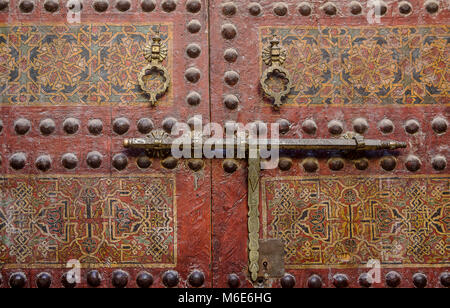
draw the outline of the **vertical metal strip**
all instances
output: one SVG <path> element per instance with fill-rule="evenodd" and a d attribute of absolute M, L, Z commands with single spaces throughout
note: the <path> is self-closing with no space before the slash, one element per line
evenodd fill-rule
<path fill-rule="evenodd" d="M 259 218 L 260 214 L 259 209 L 259 195 L 260 173 L 260 154 L 258 149 L 255 158 L 249 158 L 248 161 L 249 165 L 248 170 L 248 221 L 249 241 L 248 245 L 249 253 L 249 271 L 253 282 L 257 281 L 259 269 L 259 236 L 260 222 Z"/>

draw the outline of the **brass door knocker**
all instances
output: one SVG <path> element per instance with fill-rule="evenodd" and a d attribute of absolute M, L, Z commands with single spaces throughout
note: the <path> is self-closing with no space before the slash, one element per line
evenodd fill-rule
<path fill-rule="evenodd" d="M 152 43 L 147 45 L 144 51 L 144 56 L 146 60 L 150 62 L 150 64 L 144 67 L 138 76 L 140 86 L 143 91 L 149 95 L 152 106 L 154 106 L 160 97 L 167 92 L 170 85 L 170 75 L 168 71 L 161 63 L 166 59 L 168 52 L 167 46 L 161 42 L 161 38 L 157 36 L 152 39 Z M 157 78 L 161 78 L 162 82 L 158 82 Z"/>
<path fill-rule="evenodd" d="M 260 81 L 264 94 L 273 99 L 274 108 L 279 109 L 283 103 L 282 100 L 289 94 L 292 88 L 292 79 L 288 71 L 284 68 L 282 66 L 286 60 L 287 54 L 286 50 L 280 46 L 280 40 L 275 35 L 270 42 L 270 46 L 266 46 L 263 50 L 262 55 L 263 62 L 270 67 L 265 70 Z M 272 77 L 274 77 L 281 81 L 281 89 L 274 89 L 274 86 L 270 86 L 269 83 Z"/>

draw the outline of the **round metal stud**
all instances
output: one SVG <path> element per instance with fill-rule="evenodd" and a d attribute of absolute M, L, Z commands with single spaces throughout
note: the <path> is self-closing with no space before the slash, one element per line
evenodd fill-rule
<path fill-rule="evenodd" d="M 433 14 L 437 13 L 439 10 L 439 2 L 435 0 L 430 0 L 425 2 L 425 7 L 428 13 Z"/>
<path fill-rule="evenodd" d="M 413 275 L 413 282 L 415 287 L 418 288 L 426 288 L 427 284 L 428 284 L 428 280 L 426 275 L 422 273 L 417 273 Z"/>
<path fill-rule="evenodd" d="M 333 278 L 333 285 L 337 288 L 347 288 L 349 285 L 349 280 L 347 276 L 343 274 L 336 274 Z"/>
<path fill-rule="evenodd" d="M 420 128 L 420 123 L 416 120 L 408 120 L 405 124 L 405 131 L 410 134 L 414 134 L 418 132 Z"/>
<path fill-rule="evenodd" d="M 335 16 L 337 13 L 337 8 L 335 4 L 333 3 L 328 2 L 323 6 L 323 10 L 326 15 L 331 16 Z"/>
<path fill-rule="evenodd" d="M 176 9 L 177 5 L 175 0 L 165 0 L 162 4 L 162 8 L 165 12 L 169 13 L 174 11 Z"/>
<path fill-rule="evenodd" d="M 52 277 L 49 273 L 43 272 L 38 275 L 36 279 L 36 285 L 37 287 L 43 289 L 49 289 L 52 283 Z"/>
<path fill-rule="evenodd" d="M 106 0 L 96 0 L 93 2 L 93 6 L 94 10 L 100 13 L 102 13 L 106 11 L 107 10 L 109 6 L 109 2 Z"/>
<path fill-rule="evenodd" d="M 197 0 L 188 0 L 186 3 L 186 10 L 189 12 L 194 14 L 199 12 L 200 11 L 202 6 L 201 1 Z"/>
<path fill-rule="evenodd" d="M 196 106 L 200 104 L 201 100 L 201 95 L 198 93 L 194 91 L 192 91 L 187 95 L 186 100 L 187 103 L 192 106 Z"/>
<path fill-rule="evenodd" d="M 436 155 L 438 156 L 433 157 L 431 162 L 433 167 L 436 171 L 444 171 L 447 166 L 447 161 L 445 157 L 440 155 Z"/>
<path fill-rule="evenodd" d="M 93 119 L 88 121 L 88 130 L 92 135 L 97 136 L 101 134 L 103 130 L 103 124 L 101 120 L 97 119 Z"/>
<path fill-rule="evenodd" d="M 409 15 L 412 11 L 412 7 L 411 3 L 410 3 L 406 1 L 401 1 L 398 6 L 400 14 L 405 15 Z"/>
<path fill-rule="evenodd" d="M 353 130 L 359 134 L 365 134 L 369 128 L 369 125 L 366 119 L 362 118 L 358 118 L 353 121 Z"/>
<path fill-rule="evenodd" d="M 312 8 L 310 4 L 306 2 L 303 2 L 299 4 L 298 9 L 299 13 L 303 16 L 310 16 L 312 12 Z"/>
<path fill-rule="evenodd" d="M 316 123 L 314 120 L 308 119 L 302 123 L 302 128 L 304 132 L 310 135 L 314 135 L 317 131 L 318 128 Z"/>
<path fill-rule="evenodd" d="M 5 11 L 9 6 L 9 0 L 0 0 L 0 11 Z"/>
<path fill-rule="evenodd" d="M 224 79 L 225 83 L 230 86 L 232 87 L 236 85 L 239 81 L 240 78 L 239 73 L 238 73 L 234 71 L 227 71 L 225 74 Z"/>
<path fill-rule="evenodd" d="M 204 165 L 204 164 L 203 160 L 199 159 L 192 159 L 188 161 L 188 166 L 192 171 L 197 172 L 203 169 Z"/>
<path fill-rule="evenodd" d="M 450 286 L 450 274 L 449 272 L 445 272 L 440 275 L 440 279 L 439 279 L 442 286 L 447 287 L 445 288 L 449 288 Z"/>
<path fill-rule="evenodd" d="M 287 134 L 289 132 L 291 125 L 291 124 L 288 120 L 284 119 L 281 119 L 277 121 L 277 123 L 279 126 L 279 130 L 280 134 Z"/>
<path fill-rule="evenodd" d="M 173 288 L 177 286 L 179 282 L 179 276 L 177 272 L 175 271 L 168 271 L 164 273 L 162 280 L 164 285 L 168 288 Z"/>
<path fill-rule="evenodd" d="M 237 28 L 232 24 L 226 24 L 222 26 L 222 30 L 221 31 L 223 38 L 228 39 L 226 40 L 231 40 L 235 38 L 237 34 Z"/>
<path fill-rule="evenodd" d="M 236 50 L 232 48 L 228 49 L 224 52 L 224 59 L 228 62 L 232 63 L 236 62 L 238 58 L 238 54 Z"/>
<path fill-rule="evenodd" d="M 27 279 L 25 274 L 22 272 L 17 272 L 19 273 L 14 273 L 10 276 L 9 281 L 9 286 L 14 289 L 20 289 L 25 287 L 27 283 Z"/>
<path fill-rule="evenodd" d="M 194 43 L 187 45 L 186 51 L 187 55 L 191 58 L 196 58 L 200 56 L 201 52 L 201 48 L 198 44 Z"/>
<path fill-rule="evenodd" d="M 47 12 L 54 13 L 58 11 L 59 9 L 59 2 L 55 0 L 46 0 L 44 3 L 44 7 Z"/>
<path fill-rule="evenodd" d="M 231 110 L 235 110 L 239 105 L 239 99 L 234 95 L 227 95 L 224 99 L 224 103 L 227 108 Z"/>
<path fill-rule="evenodd" d="M 337 120 L 333 120 L 329 122 L 328 127 L 329 133 L 333 135 L 339 135 L 343 133 L 344 127 L 342 122 Z"/>
<path fill-rule="evenodd" d="M 67 134 L 71 135 L 77 133 L 79 129 L 80 125 L 80 121 L 74 118 L 67 118 L 63 123 L 63 129 Z"/>
<path fill-rule="evenodd" d="M 308 288 L 314 289 L 318 289 L 322 288 L 323 284 L 322 279 L 321 277 L 315 274 L 308 278 L 307 284 Z"/>
<path fill-rule="evenodd" d="M 389 134 L 393 132 L 395 128 L 394 124 L 391 120 L 387 119 L 383 119 L 379 124 L 378 126 L 380 130 L 383 134 Z"/>
<path fill-rule="evenodd" d="M 90 287 L 94 287 L 95 288 L 100 286 L 102 281 L 102 278 L 100 274 L 97 270 L 92 270 L 87 273 L 87 282 Z"/>
<path fill-rule="evenodd" d="M 96 169 L 100 168 L 103 159 L 102 155 L 98 152 L 97 151 L 93 151 L 93 152 L 88 153 L 87 158 L 87 165 L 92 168 L 95 169 Z"/>
<path fill-rule="evenodd" d="M 20 1 L 19 5 L 19 9 L 24 13 L 31 13 L 34 9 L 35 4 L 34 1 L 28 0 L 22 0 L 24 1 Z"/>
<path fill-rule="evenodd" d="M 293 164 L 292 160 L 289 158 L 280 158 L 279 162 L 278 163 L 278 167 L 283 171 L 288 171 L 292 168 Z"/>
<path fill-rule="evenodd" d="M 372 279 L 368 273 L 364 273 L 362 274 L 361 274 L 358 280 L 359 285 L 364 288 L 370 288 L 372 285 Z"/>
<path fill-rule="evenodd" d="M 71 170 L 77 167 L 78 163 L 78 159 L 76 155 L 71 153 L 67 153 L 62 156 L 62 165 L 67 169 Z"/>
<path fill-rule="evenodd" d="M 68 0 L 66 4 L 66 6 L 69 12 L 76 13 L 77 13 L 81 12 L 83 8 L 83 3 L 80 1 L 82 0 Z"/>
<path fill-rule="evenodd" d="M 236 289 L 240 287 L 241 285 L 241 281 L 238 275 L 234 274 L 230 274 L 228 277 L 228 286 L 233 289 Z"/>
<path fill-rule="evenodd" d="M 42 135 L 46 136 L 50 135 L 55 131 L 56 127 L 56 126 L 55 122 L 51 119 L 45 119 L 41 121 L 40 124 L 39 128 Z"/>
<path fill-rule="evenodd" d="M 237 163 L 233 160 L 229 159 L 226 159 L 223 163 L 223 168 L 225 171 L 226 172 L 230 174 L 234 173 L 238 168 L 238 167 Z"/>
<path fill-rule="evenodd" d="M 16 153 L 11 156 L 9 161 L 10 163 L 11 168 L 15 169 L 16 170 L 20 170 L 24 168 L 26 164 L 26 157 L 25 153 Z"/>
<path fill-rule="evenodd" d="M 385 156 L 387 157 L 383 157 L 380 162 L 381 167 L 386 171 L 392 171 L 396 168 L 397 164 L 397 161 L 395 157 L 391 156 Z"/>
<path fill-rule="evenodd" d="M 123 135 L 128 132 L 128 131 L 130 127 L 130 123 L 128 119 L 123 117 L 122 117 L 114 120 L 113 125 L 113 129 L 115 133 L 119 135 Z"/>
<path fill-rule="evenodd" d="M 154 126 L 153 122 L 148 118 L 141 118 L 137 123 L 137 127 L 139 132 L 142 134 L 148 134 L 153 130 Z"/>
<path fill-rule="evenodd" d="M 192 83 L 196 83 L 200 80 L 201 74 L 199 69 L 193 67 L 186 70 L 185 75 L 186 80 Z"/>
<path fill-rule="evenodd" d="M 288 13 L 288 8 L 286 4 L 284 3 L 276 3 L 273 10 L 276 15 L 281 16 L 286 16 Z"/>
<path fill-rule="evenodd" d="M 137 277 L 136 282 L 137 286 L 140 288 L 145 289 L 149 288 L 153 285 L 154 281 L 154 279 L 152 275 L 147 272 L 140 272 Z"/>
<path fill-rule="evenodd" d="M 261 15 L 262 10 L 262 6 L 258 3 L 251 3 L 248 8 L 249 9 L 249 13 L 253 16 L 257 16 Z"/>
<path fill-rule="evenodd" d="M 223 15 L 228 16 L 232 16 L 236 14 L 237 10 L 237 9 L 236 5 L 232 2 L 227 2 L 222 5 L 222 11 Z"/>
<path fill-rule="evenodd" d="M 443 134 L 447 131 L 448 127 L 448 123 L 447 120 L 441 117 L 436 117 L 432 122 L 432 129 L 438 134 Z"/>
<path fill-rule="evenodd" d="M 383 1 L 375 1 L 374 4 L 375 10 L 375 14 L 378 16 L 383 16 L 387 14 L 388 8 L 387 4 Z"/>
<path fill-rule="evenodd" d="M 202 118 L 198 116 L 195 116 L 189 119 L 188 119 L 187 123 L 191 130 L 195 130 L 197 128 L 202 129 Z"/>
<path fill-rule="evenodd" d="M 188 23 L 187 28 L 189 32 L 194 34 L 199 32 L 200 31 L 202 26 L 201 25 L 200 21 L 196 20 L 192 20 Z"/>
<path fill-rule="evenodd" d="M 14 122 L 14 126 L 15 132 L 19 135 L 24 135 L 28 133 L 30 131 L 31 127 L 31 123 L 29 120 L 22 118 L 20 119 L 19 119 Z"/>
<path fill-rule="evenodd" d="M 68 289 L 72 289 L 76 287 L 76 281 L 74 276 L 71 276 L 70 282 L 68 278 L 68 273 L 64 273 L 61 279 L 61 283 L 63 287 Z"/>
<path fill-rule="evenodd" d="M 339 158 L 333 158 L 329 160 L 328 163 L 329 168 L 334 171 L 339 171 L 343 169 L 345 165 L 345 163 L 343 159 Z"/>
<path fill-rule="evenodd" d="M 412 172 L 416 172 L 420 169 L 422 165 L 421 161 L 417 156 L 411 155 L 409 155 L 405 163 L 405 166 L 408 170 Z"/>
<path fill-rule="evenodd" d="M 303 161 L 302 165 L 306 172 L 311 173 L 312 173 L 316 172 L 319 168 L 319 164 L 317 159 L 313 158 L 307 158 Z"/>
<path fill-rule="evenodd" d="M 137 163 L 138 167 L 142 169 L 146 169 L 150 167 L 152 163 L 150 159 L 147 155 L 142 155 L 137 158 Z"/>
<path fill-rule="evenodd" d="M 178 160 L 176 158 L 172 157 L 169 157 L 160 162 L 162 163 L 161 164 L 164 168 L 169 169 L 174 169 L 176 168 L 178 164 Z"/>
<path fill-rule="evenodd" d="M 400 274 L 394 271 L 387 273 L 385 280 L 386 280 L 386 285 L 391 288 L 397 288 L 401 283 L 402 278 L 401 278 Z"/>
<path fill-rule="evenodd" d="M 282 288 L 286 288 L 286 289 L 290 288 L 294 288 L 296 284 L 296 280 L 295 277 L 289 274 L 286 274 L 280 281 Z"/>
<path fill-rule="evenodd" d="M 169 134 L 171 134 L 173 129 L 177 123 L 177 120 L 175 118 L 171 117 L 164 119 L 162 123 L 162 127 L 165 132 Z"/>
<path fill-rule="evenodd" d="M 353 1 L 350 4 L 350 11 L 352 15 L 360 15 L 362 12 L 362 6 L 359 2 Z"/>
<path fill-rule="evenodd" d="M 366 170 L 369 166 L 369 160 L 366 158 L 362 158 L 357 160 L 356 160 L 354 164 L 356 169 L 361 171 Z"/>
<path fill-rule="evenodd" d="M 199 288 L 202 287 L 205 281 L 205 276 L 203 272 L 199 271 L 195 271 L 190 274 L 188 279 L 189 285 L 195 288 Z"/>
<path fill-rule="evenodd" d="M 112 277 L 112 285 L 116 288 L 124 288 L 126 287 L 128 283 L 129 277 L 128 273 L 122 270 L 117 270 L 113 272 Z"/>
<path fill-rule="evenodd" d="M 120 171 L 124 170 L 127 166 L 128 164 L 128 160 L 127 156 L 122 153 L 121 153 L 114 155 L 112 163 L 113 167 L 119 171 Z"/>
<path fill-rule="evenodd" d="M 38 157 L 35 163 L 36 168 L 41 171 L 44 172 L 48 171 L 51 167 L 52 161 L 49 155 L 43 155 Z"/>
<path fill-rule="evenodd" d="M 131 7 L 131 2 L 128 0 L 119 0 L 116 4 L 116 9 L 120 11 L 120 12 L 124 12 L 128 11 Z"/>
<path fill-rule="evenodd" d="M 141 9 L 145 12 L 151 12 L 155 10 L 156 6 L 155 1 L 151 0 L 143 0 L 141 3 Z"/>

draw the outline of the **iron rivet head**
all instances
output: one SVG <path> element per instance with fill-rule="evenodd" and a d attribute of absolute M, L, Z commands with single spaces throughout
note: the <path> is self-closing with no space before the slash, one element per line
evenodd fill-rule
<path fill-rule="evenodd" d="M 119 135 L 123 135 L 127 133 L 130 127 L 130 123 L 128 119 L 126 118 L 121 117 L 114 120 L 113 125 L 113 129 L 115 133 Z"/>
<path fill-rule="evenodd" d="M 131 7 L 131 2 L 128 0 L 120 0 L 116 3 L 116 7 L 118 11 L 124 12 L 128 11 Z"/>
<path fill-rule="evenodd" d="M 280 282 L 282 287 L 283 288 L 294 288 L 296 284 L 296 281 L 295 277 L 289 274 L 286 274 L 283 278 L 282 277 Z"/>
<path fill-rule="evenodd" d="M 176 158 L 172 157 L 169 157 L 160 162 L 162 163 L 161 164 L 164 168 L 169 169 L 174 169 L 176 168 L 178 164 L 178 160 Z"/>
<path fill-rule="evenodd" d="M 282 158 L 279 160 L 278 167 L 283 171 L 288 171 L 292 168 L 293 164 L 292 160 L 289 158 Z"/>
<path fill-rule="evenodd" d="M 380 130 L 383 134 L 389 134 L 393 132 L 395 127 L 393 122 L 391 120 L 387 119 L 383 119 L 379 124 L 378 126 Z"/>
<path fill-rule="evenodd" d="M 444 171 L 447 166 L 447 161 L 445 157 L 440 155 L 438 155 L 432 158 L 432 164 L 433 168 L 437 171 Z"/>
<path fill-rule="evenodd" d="M 328 2 L 323 7 L 323 12 L 329 16 L 333 16 L 337 14 L 337 8 L 335 4 Z"/>
<path fill-rule="evenodd" d="M 224 103 L 227 108 L 231 110 L 235 110 L 239 105 L 239 99 L 234 95 L 227 95 L 224 99 Z"/>
<path fill-rule="evenodd" d="M 13 273 L 10 277 L 9 281 L 9 285 L 11 288 L 18 289 L 23 288 L 25 287 L 27 283 L 27 279 L 25 274 L 23 272 L 19 272 L 17 273 Z"/>
<path fill-rule="evenodd" d="M 353 130 L 359 134 L 365 134 L 369 128 L 369 125 L 366 119 L 362 118 L 358 118 L 353 121 Z"/>
<path fill-rule="evenodd" d="M 48 273 L 43 272 L 38 275 L 36 279 L 36 286 L 39 288 L 46 289 L 50 288 L 50 287 L 52 283 L 52 276 Z"/>
<path fill-rule="evenodd" d="M 76 13 L 77 13 L 81 12 L 83 8 L 83 3 L 80 1 L 82 0 L 68 0 L 66 4 L 66 6 L 69 12 Z"/>
<path fill-rule="evenodd" d="M 241 282 L 239 276 L 235 274 L 230 274 L 228 277 L 228 286 L 233 289 L 236 289 L 240 287 L 241 286 Z"/>
<path fill-rule="evenodd" d="M 361 274 L 358 280 L 360 286 L 364 288 L 369 288 L 371 287 L 373 282 L 372 279 L 368 273 L 365 273 Z"/>
<path fill-rule="evenodd" d="M 154 281 L 153 276 L 147 272 L 142 272 L 138 274 L 136 281 L 137 286 L 140 288 L 145 289 L 149 288 L 153 285 Z"/>
<path fill-rule="evenodd" d="M 186 51 L 187 55 L 191 58 L 196 58 L 200 56 L 201 52 L 201 48 L 198 44 L 194 43 L 187 45 Z"/>
<path fill-rule="evenodd" d="M 109 5 L 109 2 L 106 0 L 95 0 L 93 4 L 93 8 L 96 9 L 94 10 L 100 13 L 104 12 L 108 9 Z"/>
<path fill-rule="evenodd" d="M 310 4 L 305 2 L 301 3 L 300 3 L 298 7 L 298 10 L 301 15 L 307 17 L 305 16 L 310 16 L 312 12 L 312 8 Z"/>
<path fill-rule="evenodd" d="M 76 168 L 76 167 L 78 163 L 78 159 L 75 154 L 69 153 L 62 155 L 62 164 L 65 168 L 70 170 Z"/>
<path fill-rule="evenodd" d="M 164 285 L 168 288 L 173 288 L 177 286 L 179 282 L 179 276 L 177 272 L 175 271 L 168 271 L 164 273 L 163 278 L 162 280 Z"/>
<path fill-rule="evenodd" d="M 141 118 L 137 123 L 137 127 L 139 132 L 142 134 L 148 134 L 153 130 L 154 126 L 154 125 L 151 119 L 147 118 Z"/>
<path fill-rule="evenodd" d="M 49 155 L 43 155 L 38 157 L 35 163 L 36 168 L 41 171 L 44 172 L 48 171 L 51 167 L 52 161 Z"/>
<path fill-rule="evenodd" d="M 251 3 L 248 8 L 249 9 L 249 13 L 253 16 L 257 16 L 261 15 L 262 9 L 261 5 L 258 3 Z"/>
<path fill-rule="evenodd" d="M 112 277 L 112 285 L 116 288 L 124 288 L 127 286 L 129 278 L 129 274 L 124 271 L 120 270 L 117 270 L 113 272 Z"/>
<path fill-rule="evenodd" d="M 333 285 L 337 288 L 347 288 L 349 285 L 349 280 L 347 276 L 343 274 L 336 274 L 333 278 Z"/>
<path fill-rule="evenodd" d="M 155 1 L 151 0 L 143 0 L 141 3 L 141 9 L 145 12 L 151 12 L 155 10 L 156 6 Z"/>
<path fill-rule="evenodd" d="M 39 128 L 42 135 L 46 136 L 50 135 L 55 131 L 56 127 L 56 126 L 55 122 L 51 119 L 45 119 L 41 121 L 40 124 Z"/>
<path fill-rule="evenodd" d="M 448 127 L 448 125 L 447 120 L 441 117 L 436 117 L 432 122 L 432 129 L 438 134 L 443 134 L 447 131 Z"/>
<path fill-rule="evenodd" d="M 239 73 L 238 73 L 234 71 L 228 71 L 225 73 L 224 80 L 228 86 L 229 85 L 231 87 L 235 86 L 238 83 L 240 78 Z"/>
<path fill-rule="evenodd" d="M 323 284 L 322 279 L 320 276 L 316 275 L 311 275 L 313 276 L 309 277 L 307 284 L 308 288 L 314 289 L 318 289 L 322 288 Z"/>
<path fill-rule="evenodd" d="M 405 15 L 409 15 L 412 11 L 412 7 L 411 3 L 410 3 L 406 1 L 403 1 L 399 3 L 399 10 L 400 14 Z"/>
<path fill-rule="evenodd" d="M 201 95 L 198 93 L 194 91 L 191 91 L 186 98 L 187 103 L 192 106 L 196 106 L 200 104 L 201 100 Z"/>
<path fill-rule="evenodd" d="M 100 286 L 102 281 L 102 278 L 100 274 L 97 270 L 92 270 L 87 273 L 87 282 L 90 287 L 94 287 L 95 288 Z"/>
<path fill-rule="evenodd" d="M 222 7 L 222 11 L 223 15 L 228 16 L 232 16 L 236 14 L 237 10 L 237 8 L 235 4 L 231 2 L 226 2 L 228 3 L 224 3 Z"/>
<path fill-rule="evenodd" d="M 200 80 L 201 76 L 200 70 L 196 68 L 192 67 L 192 68 L 187 69 L 185 73 L 185 77 L 188 82 L 192 83 L 196 83 Z"/>
<path fill-rule="evenodd" d="M 274 13 L 279 16 L 286 16 L 288 13 L 288 8 L 286 4 L 282 3 L 276 3 L 274 7 Z"/>
<path fill-rule="evenodd" d="M 165 132 L 169 134 L 171 134 L 173 129 L 177 123 L 177 120 L 175 118 L 171 117 L 164 119 L 162 123 L 162 127 Z"/>
<path fill-rule="evenodd" d="M 308 119 L 309 120 L 305 120 L 302 124 L 302 128 L 304 132 L 310 135 L 314 135 L 317 131 L 318 128 L 316 123 L 314 120 Z"/>
<path fill-rule="evenodd" d="M 334 171 L 339 171 L 343 169 L 345 165 L 344 160 L 340 158 L 333 158 L 329 160 L 328 163 L 329 168 Z"/>
<path fill-rule="evenodd" d="M 97 119 L 93 119 L 88 121 L 88 130 L 92 135 L 97 136 L 101 134 L 103 130 L 103 124 L 101 120 Z"/>
<path fill-rule="evenodd" d="M 17 154 L 13 154 L 10 158 L 10 167 L 16 170 L 20 170 L 24 168 L 26 164 L 26 157 L 25 153 L 15 153 Z"/>
<path fill-rule="evenodd" d="M 410 134 L 414 134 L 418 132 L 420 128 L 420 123 L 416 120 L 408 120 L 405 125 L 405 131 Z"/>
<path fill-rule="evenodd" d="M 63 123 L 63 129 L 67 134 L 72 135 L 77 133 L 79 129 L 80 125 L 80 121 L 74 118 L 67 118 Z"/>
<path fill-rule="evenodd" d="M 115 169 L 119 170 L 117 171 L 121 171 L 123 170 L 127 167 L 128 163 L 128 159 L 127 156 L 121 153 L 118 153 L 120 154 L 116 154 L 113 158 L 113 162 L 112 163 Z"/>
<path fill-rule="evenodd" d="M 386 15 L 388 8 L 387 4 L 383 1 L 375 1 L 374 5 L 375 9 L 375 14 L 378 16 L 382 16 Z"/>
<path fill-rule="evenodd" d="M 102 155 L 98 152 L 97 151 L 93 151 L 93 152 L 88 153 L 87 158 L 87 165 L 92 168 L 95 169 L 96 169 L 100 168 L 103 159 Z"/>
<path fill-rule="evenodd" d="M 0 0 L 0 11 L 5 11 L 9 6 L 9 0 Z"/>
<path fill-rule="evenodd" d="M 199 288 L 204 285 L 205 280 L 205 276 L 203 272 L 199 271 L 193 271 L 189 276 L 188 281 L 191 286 L 195 288 Z"/>
<path fill-rule="evenodd" d="M 238 167 L 237 163 L 233 160 L 228 159 L 223 162 L 223 168 L 225 171 L 226 172 L 230 174 L 234 173 L 238 168 Z"/>
<path fill-rule="evenodd" d="M 188 23 L 187 28 L 189 32 L 195 34 L 193 33 L 198 33 L 201 29 L 201 25 L 200 21 L 196 20 L 193 20 Z"/>
<path fill-rule="evenodd" d="M 277 122 L 279 126 L 279 130 L 280 134 L 287 134 L 289 132 L 291 125 L 291 124 L 288 120 L 284 119 L 279 119 Z"/>
<path fill-rule="evenodd" d="M 15 132 L 19 135 L 24 135 L 28 133 L 30 131 L 31 127 L 31 123 L 29 120 L 22 118 L 15 121 L 14 126 Z"/>
<path fill-rule="evenodd" d="M 359 2 L 353 1 L 350 4 L 350 10 L 351 14 L 356 15 L 360 15 L 362 12 L 362 6 Z"/>
<path fill-rule="evenodd" d="M 394 271 L 391 272 L 389 272 L 386 276 L 386 285 L 391 288 L 395 288 L 401 285 L 401 278 L 400 274 Z"/>
<path fill-rule="evenodd" d="M 416 172 L 417 171 L 421 168 L 422 164 L 420 159 L 416 156 L 412 155 L 409 155 L 405 163 L 406 168 L 410 171 L 412 172 Z"/>
<path fill-rule="evenodd" d="M 330 134 L 335 135 L 339 135 L 343 133 L 344 127 L 342 122 L 337 120 L 331 120 L 328 125 L 328 129 L 330 133 Z"/>
<path fill-rule="evenodd" d="M 231 40 L 235 38 L 237 34 L 237 28 L 232 24 L 226 24 L 222 26 L 222 30 L 221 30 L 223 38 L 228 39 L 226 40 Z"/>
<path fill-rule="evenodd" d="M 201 9 L 202 4 L 201 3 L 199 0 L 188 0 L 186 3 L 186 8 L 188 12 L 193 13 L 198 13 Z"/>
<path fill-rule="evenodd" d="M 45 10 L 51 13 L 53 13 L 59 10 L 59 5 L 58 1 L 52 0 L 47 0 L 44 2 L 44 6 Z"/>
<path fill-rule="evenodd" d="M 433 14 L 437 13 L 439 10 L 439 2 L 435 0 L 430 0 L 426 2 L 425 3 L 425 7 L 428 13 Z"/>
<path fill-rule="evenodd" d="M 61 283 L 64 288 L 71 289 L 76 287 L 75 275 L 71 276 L 71 278 L 69 282 L 68 275 L 69 275 L 68 273 L 64 273 L 61 279 Z"/>
<path fill-rule="evenodd" d="M 204 164 L 203 160 L 199 159 L 192 159 L 188 161 L 188 166 L 192 171 L 197 172 L 204 168 Z"/>
<path fill-rule="evenodd" d="M 34 6 L 35 6 L 34 2 L 30 0 L 22 0 L 24 1 L 20 1 L 19 6 L 20 10 L 24 13 L 30 13 L 34 10 Z"/>
<path fill-rule="evenodd" d="M 236 50 L 232 48 L 228 49 L 227 49 L 224 54 L 224 59 L 228 62 L 232 63 L 236 62 L 238 58 L 238 54 Z"/>
<path fill-rule="evenodd" d="M 165 12 L 169 13 L 174 11 L 175 10 L 177 5 L 175 1 L 173 0 L 165 0 L 162 4 L 162 8 Z"/>
<path fill-rule="evenodd" d="M 416 273 L 413 277 L 413 282 L 415 287 L 418 288 L 424 288 L 427 286 L 428 282 L 427 276 L 425 274 L 421 273 Z"/>
<path fill-rule="evenodd" d="M 396 158 L 392 156 L 385 156 L 387 157 L 383 157 L 380 162 L 381 167 L 386 171 L 392 171 L 396 168 L 397 162 Z"/>
<path fill-rule="evenodd" d="M 308 158 L 303 161 L 302 165 L 306 172 L 311 173 L 312 173 L 316 172 L 319 168 L 319 164 L 317 159 L 313 158 Z"/>
<path fill-rule="evenodd" d="M 152 163 L 150 159 L 147 155 L 142 155 L 138 157 L 137 162 L 138 167 L 142 169 L 146 169 L 150 167 Z"/>
<path fill-rule="evenodd" d="M 441 285 L 447 288 L 449 288 L 450 286 L 450 274 L 449 272 L 445 272 L 440 275 L 440 281 Z"/>
<path fill-rule="evenodd" d="M 362 158 L 355 161 L 355 168 L 358 170 L 362 170 L 360 171 L 366 170 L 369 166 L 369 160 L 366 158 Z"/>

